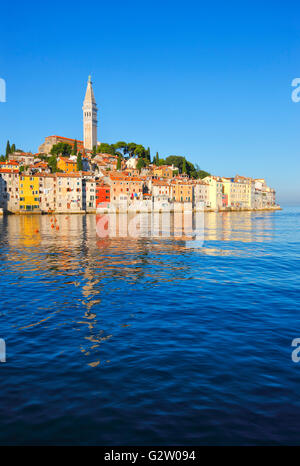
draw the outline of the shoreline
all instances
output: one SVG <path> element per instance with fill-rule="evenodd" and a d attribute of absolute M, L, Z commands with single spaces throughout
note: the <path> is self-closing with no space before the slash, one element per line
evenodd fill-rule
<path fill-rule="evenodd" d="M 193 209 L 184 211 L 183 209 L 174 211 L 175 210 L 170 210 L 170 211 L 162 209 L 146 211 L 137 209 L 137 210 L 122 210 L 116 209 L 115 213 L 108 209 L 94 210 L 87 211 L 83 210 L 74 212 L 66 211 L 61 211 L 45 212 L 41 211 L 23 212 L 19 211 L 13 212 L 4 212 L 0 210 L 0 217 L 4 216 L 15 215 L 51 215 L 77 215 L 98 214 L 119 213 L 117 214 L 130 213 L 163 213 L 168 212 L 172 213 L 197 212 L 212 213 L 253 212 L 269 212 L 280 211 L 284 209 L 280 206 L 272 206 L 274 207 L 254 208 L 245 208 L 229 207 L 216 210 L 211 208 L 201 209 Z"/>

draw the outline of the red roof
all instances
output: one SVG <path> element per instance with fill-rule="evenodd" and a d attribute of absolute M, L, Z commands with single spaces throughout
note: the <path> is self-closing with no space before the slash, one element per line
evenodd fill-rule
<path fill-rule="evenodd" d="M 11 173 L 18 174 L 19 172 L 18 170 L 8 169 L 0 169 L 0 173 Z"/>
<path fill-rule="evenodd" d="M 1 162 L 0 161 L 0 165 L 12 165 L 19 166 L 19 163 L 17 161 L 13 160 L 7 160 L 9 161 Z"/>
<path fill-rule="evenodd" d="M 53 137 L 61 139 L 68 141 L 69 141 L 75 142 L 75 139 L 63 137 L 55 135 L 51 136 L 48 136 L 48 138 Z M 83 144 L 83 141 L 77 140 L 76 139 L 77 143 L 82 144 Z"/>

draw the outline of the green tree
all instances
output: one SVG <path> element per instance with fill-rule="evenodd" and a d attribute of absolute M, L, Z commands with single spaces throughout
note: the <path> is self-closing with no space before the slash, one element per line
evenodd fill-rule
<path fill-rule="evenodd" d="M 9 141 L 7 141 L 6 150 L 6 159 L 11 152 L 11 149 Z"/>
<path fill-rule="evenodd" d="M 119 155 L 117 161 L 117 170 L 121 170 L 121 159 L 122 161 L 121 155 Z"/>
<path fill-rule="evenodd" d="M 93 146 L 92 157 L 95 157 L 97 153 L 97 149 L 96 145 Z"/>
<path fill-rule="evenodd" d="M 154 162 L 156 166 L 159 166 L 159 156 L 158 152 L 156 152 L 156 156 L 155 157 Z"/>
<path fill-rule="evenodd" d="M 136 147 L 137 149 L 137 144 L 132 142 L 128 144 L 128 152 L 130 157 L 132 157 L 135 153 Z"/>
<path fill-rule="evenodd" d="M 113 155 L 115 155 L 115 149 L 114 145 L 111 145 L 107 143 L 101 143 L 98 147 L 97 152 L 100 153 L 105 153 Z"/>
<path fill-rule="evenodd" d="M 72 155 L 77 155 L 77 149 L 78 151 L 77 144 L 77 140 L 75 139 L 73 148 L 72 153 Z"/>
<path fill-rule="evenodd" d="M 136 166 L 139 171 L 141 171 L 142 168 L 146 166 L 146 163 L 144 159 L 143 158 L 139 158 L 137 164 L 137 166 Z"/>
<path fill-rule="evenodd" d="M 210 173 L 206 171 L 199 169 L 197 169 L 196 174 L 196 178 L 201 179 L 206 178 L 204 177 L 210 176 Z"/>
<path fill-rule="evenodd" d="M 146 153 L 146 157 L 148 160 L 150 164 L 151 162 L 151 156 L 150 147 L 148 147 Z"/>
<path fill-rule="evenodd" d="M 125 156 L 128 152 L 128 144 L 124 141 L 119 141 L 113 145 L 116 150 L 121 151 L 122 155 Z"/>
<path fill-rule="evenodd" d="M 51 155 L 53 156 L 49 157 L 48 161 L 48 165 L 50 168 L 52 173 L 58 172 L 57 171 L 57 160 L 56 155 Z"/>
<path fill-rule="evenodd" d="M 187 174 L 187 167 L 186 160 L 184 157 L 182 165 L 182 172 L 183 174 Z"/>
<path fill-rule="evenodd" d="M 25 169 L 24 165 L 23 165 L 19 167 L 19 173 L 22 173 Z"/>
<path fill-rule="evenodd" d="M 77 156 L 77 169 L 78 171 L 82 171 L 83 170 L 82 155 L 80 151 Z"/>
<path fill-rule="evenodd" d="M 16 147 L 15 144 L 12 144 L 11 149 L 11 153 L 14 153 L 16 151 Z"/>
<path fill-rule="evenodd" d="M 65 157 L 70 155 L 72 151 L 72 146 L 69 144 L 60 142 L 54 145 L 53 146 L 50 152 L 51 155 L 56 155 L 56 156 L 60 155 L 65 156 Z"/>
<path fill-rule="evenodd" d="M 136 145 L 135 149 L 134 150 L 134 155 L 136 155 L 140 158 L 146 158 L 147 156 L 147 152 L 143 145 Z M 133 144 L 132 142 L 131 144 Z"/>

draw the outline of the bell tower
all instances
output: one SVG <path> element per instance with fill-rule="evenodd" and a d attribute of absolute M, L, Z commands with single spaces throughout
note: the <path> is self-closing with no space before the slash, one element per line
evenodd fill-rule
<path fill-rule="evenodd" d="M 84 148 L 90 150 L 94 149 L 92 148 L 97 145 L 97 107 L 93 91 L 91 76 L 89 76 L 87 86 L 85 97 L 82 108 L 83 112 L 83 122 L 84 144 Z"/>

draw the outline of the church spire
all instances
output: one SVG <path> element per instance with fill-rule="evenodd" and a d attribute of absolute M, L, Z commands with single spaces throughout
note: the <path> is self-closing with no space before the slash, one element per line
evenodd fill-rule
<path fill-rule="evenodd" d="M 93 147 L 97 145 L 97 107 L 95 99 L 92 85 L 91 76 L 89 76 L 88 79 L 86 92 L 84 101 L 82 109 L 83 109 L 84 143 L 84 148 L 91 150 L 93 150 Z"/>
<path fill-rule="evenodd" d="M 84 102 L 90 103 L 91 102 L 96 104 L 96 103 L 93 91 L 92 83 L 91 79 L 91 75 L 89 75 L 88 80 L 86 92 Z"/>

